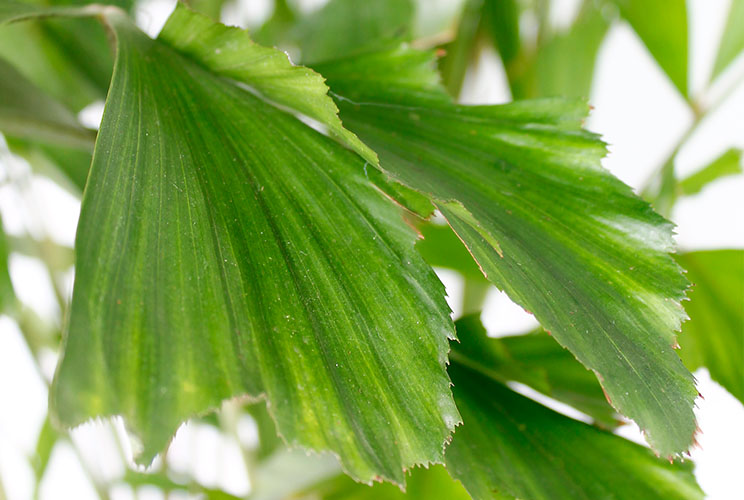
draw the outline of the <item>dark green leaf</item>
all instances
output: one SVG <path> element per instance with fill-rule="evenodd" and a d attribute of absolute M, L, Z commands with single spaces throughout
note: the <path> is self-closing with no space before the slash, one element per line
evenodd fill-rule
<path fill-rule="evenodd" d="M 309 64 L 342 58 L 356 54 L 393 46 L 410 37 L 414 11 L 411 0 L 331 0 L 322 8 L 301 20 L 295 30 L 294 36 L 301 50 L 301 57 L 303 64 Z"/>
<path fill-rule="evenodd" d="M 507 345 L 506 341 L 539 337 L 533 335 L 508 339 L 488 339 L 477 318 L 471 316 L 460 320 L 456 323 L 460 344 L 454 344 L 449 371 L 453 380 L 456 401 L 462 412 L 463 420 L 446 452 L 446 464 L 451 475 L 461 481 L 475 499 L 504 498 L 518 498 L 527 500 L 582 499 L 675 499 L 702 498 L 702 493 L 696 484 L 689 464 L 673 465 L 658 459 L 649 450 L 606 432 L 556 413 L 508 389 L 500 383 L 504 357 L 516 344 Z"/>
<path fill-rule="evenodd" d="M 594 418 L 596 422 L 608 428 L 616 426 L 618 422 L 617 415 L 608 404 L 594 374 L 582 366 L 571 353 L 562 347 L 544 332 L 539 332 L 496 339 L 488 338 L 477 314 L 458 319 L 456 324 L 460 341 L 457 350 L 451 353 L 451 359 L 476 369 L 501 382 L 513 381 L 522 383 L 555 399 L 568 404 Z"/>
<path fill-rule="evenodd" d="M 23 23 L 0 26 L 0 56 L 6 59 L 25 76 L 44 91 L 74 111 L 78 111 L 90 103 L 105 96 L 110 77 L 113 60 L 103 27 L 92 19 L 44 19 Z M 96 5 L 82 6 L 74 4 L 49 6 L 5 2 L 0 5 L 0 24 L 35 18 L 61 17 L 89 17 L 97 15 L 108 8 Z"/>
<path fill-rule="evenodd" d="M 70 111 L 36 87 L 7 62 L 0 57 L 0 131 L 6 134 L 26 138 L 32 138 L 57 144 L 87 148 L 91 146 L 95 137 L 95 132 L 84 128 Z"/>
<path fill-rule="evenodd" d="M 411 471 L 407 477 L 405 493 L 391 484 L 379 484 L 371 487 L 357 483 L 345 476 L 338 476 L 315 486 L 301 494 L 291 497 L 300 500 L 405 500 L 467 500 L 471 498 L 460 483 L 452 479 L 444 467 L 440 466 L 435 466 L 428 469 L 422 469 L 418 468 Z"/>
<path fill-rule="evenodd" d="M 464 422 L 457 430 L 452 442 L 446 449 L 446 465 L 451 475 L 460 480 L 474 499 L 576 500 L 580 499 L 593 500 L 604 498 L 635 500 L 703 499 L 703 494 L 695 482 L 691 464 L 671 464 L 655 457 L 651 451 L 614 435 L 561 415 L 517 394 L 485 375 L 454 362 L 449 371 L 454 384 L 454 394 Z"/>
<path fill-rule="evenodd" d="M 688 270 L 688 276 L 694 285 L 689 301 L 684 304 L 691 319 L 684 324 L 680 340 L 681 347 L 680 355 L 689 369 L 694 370 L 702 366 L 707 367 L 713 379 L 722 385 L 732 394 L 744 403 L 744 250 L 715 250 L 694 252 L 679 255 L 678 259 L 682 266 Z"/>
<path fill-rule="evenodd" d="M 347 473 L 362 481 L 380 478 L 403 482 L 403 468 L 442 459 L 442 445 L 459 420 L 444 367 L 453 330 L 441 283 L 413 249 L 414 233 L 402 220 L 399 211 L 364 176 L 365 161 L 215 70 L 240 60 L 240 71 L 249 74 L 253 50 L 243 32 L 218 26 L 207 28 L 202 18 L 179 6 L 160 40 L 152 41 L 114 12 L 106 16 L 117 32 L 117 60 L 82 206 L 76 242 L 76 276 L 64 352 L 52 390 L 51 405 L 63 424 L 72 426 L 98 415 L 120 414 L 144 443 L 144 462 L 162 449 L 181 421 L 218 406 L 222 400 L 242 394 L 266 397 L 279 431 L 289 444 L 336 452 Z M 297 69 L 294 100 L 317 98 L 317 75 Z M 271 91 L 271 73 L 259 64 L 261 92 Z M 282 65 L 274 70 L 283 86 L 287 73 Z M 221 48 L 225 60 L 206 57 Z M 229 48 L 247 46 L 245 57 Z"/>
<path fill-rule="evenodd" d="M 526 101 L 500 106 L 458 106 L 449 102 L 442 91 L 431 92 L 432 79 L 420 66 L 416 73 L 394 74 L 404 56 L 398 51 L 388 61 L 380 54 L 319 66 L 336 95 L 344 122 L 380 155 L 382 168 L 402 183 L 429 195 L 474 257 L 489 280 L 535 316 L 554 338 L 597 374 L 615 409 L 636 420 L 658 452 L 669 456 L 683 451 L 691 445 L 696 426 L 691 404 L 697 395 L 692 378 L 672 348 L 684 312 L 679 303 L 688 284 L 668 252 L 673 249 L 672 226 L 599 165 L 605 145 L 580 127 L 588 108 L 583 102 L 555 100 Z M 415 78 L 421 76 L 422 85 L 417 88 Z"/>
<path fill-rule="evenodd" d="M 444 46 L 445 54 L 439 61 L 439 65 L 444 85 L 453 97 L 458 98 L 467 70 L 477 55 L 476 50 L 479 32 L 481 31 L 481 22 L 484 0 L 467 0 L 464 5 L 457 29 L 456 36 L 454 40 Z"/>
<path fill-rule="evenodd" d="M 686 0 L 614 0 L 620 8 L 621 14 L 630 24 L 646 46 L 653 57 L 683 95 L 688 97 L 688 21 L 686 5 Z"/>
<path fill-rule="evenodd" d="M 699 193 L 702 189 L 710 183 L 723 177 L 742 173 L 742 167 L 741 163 L 742 151 L 739 149 L 732 148 L 723 153 L 722 155 L 708 165 L 684 179 L 680 181 L 679 186 L 683 195 L 691 195 Z"/>
<path fill-rule="evenodd" d="M 511 66 L 519 54 L 521 42 L 520 38 L 519 23 L 520 9 L 517 0 L 485 0 L 485 8 L 486 24 L 494 40 L 497 49 L 504 64 L 507 69 Z"/>
<path fill-rule="evenodd" d="M 728 66 L 744 49 L 744 0 L 732 0 L 725 27 L 713 68 L 712 79 L 721 74 Z"/>

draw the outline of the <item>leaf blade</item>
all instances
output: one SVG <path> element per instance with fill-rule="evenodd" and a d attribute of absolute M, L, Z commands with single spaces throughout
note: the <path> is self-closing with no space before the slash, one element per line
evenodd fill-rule
<path fill-rule="evenodd" d="M 684 324 L 680 342 L 682 348 L 680 352 L 682 359 L 691 371 L 703 365 L 710 371 L 711 377 L 723 386 L 740 401 L 744 402 L 744 313 L 743 301 L 744 297 L 744 250 L 713 250 L 684 253 L 678 256 L 678 260 L 688 271 L 688 276 L 694 285 L 690 295 L 690 301 L 686 303 L 686 309 L 691 319 Z"/>
<path fill-rule="evenodd" d="M 159 452 L 182 420 L 216 407 L 224 399 L 241 395 L 266 396 L 279 431 L 290 444 L 337 452 L 347 472 L 363 482 L 379 477 L 401 483 L 405 466 L 442 460 L 442 445 L 458 420 L 446 373 L 447 338 L 454 335 L 441 284 L 413 249 L 414 234 L 401 219 L 399 211 L 366 180 L 360 158 L 229 80 L 213 73 L 164 42 L 150 40 L 118 16 L 110 19 L 118 34 L 117 62 L 83 202 L 76 246 L 77 273 L 64 352 L 52 390 L 52 407 L 63 424 L 71 426 L 95 416 L 121 414 L 145 443 L 144 460 Z"/>

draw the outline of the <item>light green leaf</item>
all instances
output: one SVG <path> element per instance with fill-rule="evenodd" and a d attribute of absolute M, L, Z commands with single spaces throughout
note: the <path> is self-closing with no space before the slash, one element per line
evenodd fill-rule
<path fill-rule="evenodd" d="M 684 97 L 688 97 L 688 21 L 686 5 L 686 0 L 614 0 L 619 7 L 622 16 L 627 20 L 643 42 L 653 57 Z"/>
<path fill-rule="evenodd" d="M 598 424 L 608 428 L 615 427 L 618 423 L 617 415 L 607 402 L 594 374 L 582 366 L 570 353 L 542 331 L 529 334 L 512 336 L 496 339 L 488 338 L 477 314 L 460 318 L 456 324 L 458 329 L 468 332 L 468 339 L 462 341 L 457 350 L 451 353 L 450 359 L 475 369 L 503 383 L 512 381 L 522 383 L 555 399 L 568 404 L 594 418 Z"/>
<path fill-rule="evenodd" d="M 725 27 L 720 43 L 712 74 L 712 79 L 715 78 L 723 72 L 733 60 L 737 58 L 744 49 L 744 10 L 744 0 L 732 0 Z"/>
<path fill-rule="evenodd" d="M 680 342 L 681 346 L 680 355 L 689 369 L 694 370 L 702 366 L 708 368 L 712 378 L 722 385 L 744 404 L 744 250 L 714 250 L 685 253 L 677 257 L 683 267 L 688 270 L 688 277 L 694 285 L 689 301 L 684 304 L 690 320 L 684 324 Z"/>
<path fill-rule="evenodd" d="M 703 493 L 696 484 L 690 463 L 672 464 L 655 457 L 651 451 L 614 435 L 556 413 L 514 392 L 480 372 L 455 363 L 448 369 L 453 380 L 455 397 L 464 420 L 446 451 L 446 466 L 451 475 L 462 482 L 474 499 L 575 500 L 580 499 L 593 500 L 601 498 L 659 500 L 703 499 Z"/>
<path fill-rule="evenodd" d="M 328 89 L 322 76 L 303 66 L 294 66 L 285 53 L 275 49 L 261 46 L 253 42 L 245 31 L 213 22 L 205 16 L 195 13 L 179 3 L 158 37 L 215 74 L 225 76 L 248 85 L 263 97 L 275 103 L 313 119 L 328 127 L 331 134 L 336 136 L 371 163 L 377 164 L 376 154 L 362 143 L 355 135 L 343 128 L 333 101 L 327 94 Z"/>
<path fill-rule="evenodd" d="M 91 146 L 95 137 L 95 132 L 84 128 L 70 111 L 36 87 L 7 62 L 0 57 L 0 131 L 6 134 L 23 138 L 32 138 L 57 144 L 87 148 Z"/>
<path fill-rule="evenodd" d="M 379 484 L 371 487 L 357 483 L 344 476 L 339 476 L 314 486 L 301 494 L 291 497 L 300 500 L 410 500 L 470 500 L 470 496 L 461 484 L 451 478 L 445 468 L 441 466 L 435 466 L 428 469 L 415 469 L 410 472 L 407 478 L 405 492 L 390 484 Z"/>
<path fill-rule="evenodd" d="M 313 64 L 322 61 L 341 59 L 352 55 L 391 47 L 410 37 L 414 12 L 414 8 L 411 0 L 331 0 L 323 7 L 300 21 L 294 32 L 294 36 L 301 50 L 301 57 L 303 64 Z"/>
<path fill-rule="evenodd" d="M 742 173 L 742 167 L 741 163 L 742 153 L 740 149 L 733 148 L 728 150 L 708 165 L 680 181 L 679 186 L 682 194 L 687 195 L 693 195 L 699 193 L 706 186 L 710 183 L 723 177 Z"/>
<path fill-rule="evenodd" d="M 63 425 L 74 426 L 94 416 L 120 414 L 144 443 L 143 463 L 163 448 L 181 421 L 219 406 L 222 400 L 244 394 L 266 398 L 279 431 L 289 444 L 336 452 L 347 473 L 366 483 L 374 478 L 403 482 L 403 467 L 442 460 L 443 444 L 459 420 L 444 367 L 453 330 L 441 283 L 413 249 L 414 233 L 401 219 L 400 211 L 366 179 L 362 159 L 249 91 L 241 84 L 209 69 L 225 63 L 190 57 L 211 44 L 224 27 L 201 32 L 202 20 L 183 8 L 160 40 L 153 41 L 134 28 L 121 14 L 107 16 L 117 33 L 117 61 L 83 201 L 76 243 L 76 276 L 64 352 L 52 389 L 51 406 Z M 317 86 L 314 74 L 307 74 L 310 100 Z M 225 56 L 234 61 L 238 54 L 226 50 Z M 298 79 L 298 100 L 304 88 Z"/>
<path fill-rule="evenodd" d="M 3 313 L 12 303 L 14 299 L 14 294 L 12 285 L 9 274 L 8 259 L 8 246 L 2 224 L 2 220 L 0 217 L 0 313 Z"/>
<path fill-rule="evenodd" d="M 596 60 L 600 45 L 609 27 L 609 22 L 603 15 L 599 7 L 592 1 L 585 1 L 574 23 L 567 31 L 558 33 L 539 48 L 534 67 L 536 80 L 537 96 L 550 97 L 556 96 L 589 98 Z"/>
<path fill-rule="evenodd" d="M 490 280 L 536 317 L 554 338 L 597 374 L 615 409 L 637 421 L 654 448 L 666 456 L 682 452 L 690 446 L 696 427 L 692 403 L 697 394 L 692 377 L 672 349 L 684 312 L 679 303 L 688 284 L 668 252 L 673 249 L 672 226 L 599 165 L 605 145 L 580 127 L 588 108 L 583 102 L 555 100 L 526 101 L 500 106 L 457 106 L 442 98 L 442 92 L 429 92 L 430 78 L 418 90 L 411 77 L 401 78 L 405 85 L 395 86 L 399 53 L 387 65 L 382 55 L 376 55 L 318 67 L 337 95 L 343 121 L 380 155 L 382 167 L 399 181 L 430 196 Z M 375 69 L 383 78 L 374 80 Z"/>

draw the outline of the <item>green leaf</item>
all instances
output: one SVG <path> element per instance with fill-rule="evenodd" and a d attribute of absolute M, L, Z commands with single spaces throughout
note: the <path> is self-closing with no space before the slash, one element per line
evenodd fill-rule
<path fill-rule="evenodd" d="M 688 21 L 686 5 L 686 0 L 614 0 L 619 7 L 622 16 L 627 20 L 643 42 L 653 57 L 684 97 L 688 97 Z"/>
<path fill-rule="evenodd" d="M 744 0 L 732 0 L 725 28 L 721 39 L 713 69 L 712 75 L 712 79 L 717 77 L 728 67 L 731 62 L 739 56 L 744 49 L 744 29 L 741 28 L 744 24 Z"/>
<path fill-rule="evenodd" d="M 680 342 L 681 346 L 680 355 L 689 369 L 694 370 L 702 366 L 708 368 L 712 378 L 723 386 L 744 404 L 744 250 L 712 250 L 686 253 L 678 256 L 678 260 L 683 267 L 688 270 L 688 277 L 694 285 L 689 301 L 684 304 L 690 320 L 684 324 Z"/>
<path fill-rule="evenodd" d="M 319 484 L 293 497 L 299 500 L 401 500 L 467 500 L 471 498 L 462 485 L 451 478 L 445 468 L 441 466 L 435 466 L 428 469 L 413 469 L 407 477 L 405 493 L 393 485 L 385 484 L 375 485 L 371 487 L 357 483 L 345 476 L 341 475 Z"/>
<path fill-rule="evenodd" d="M 606 148 L 595 136 L 580 129 L 588 108 L 583 102 L 555 100 L 524 101 L 500 106 L 455 106 L 441 92 L 430 92 L 431 77 L 424 77 L 418 89 L 410 73 L 399 77 L 393 74 L 403 56 L 395 52 L 389 60 L 377 55 L 318 66 L 337 95 L 343 121 L 380 155 L 381 166 L 400 182 L 429 195 L 492 282 L 524 308 L 531 311 L 553 337 L 596 373 L 616 409 L 639 423 L 653 447 L 666 456 L 687 450 L 697 429 L 691 403 L 697 395 L 693 379 L 672 348 L 684 312 L 679 303 L 688 284 L 668 252 L 673 249 L 672 224 L 653 212 L 650 206 L 599 165 Z"/>
<path fill-rule="evenodd" d="M 215 74 L 227 77 L 248 85 L 268 100 L 313 119 L 328 127 L 329 131 L 371 163 L 377 164 L 376 154 L 361 142 L 354 134 L 343 128 L 333 101 L 327 94 L 328 90 L 322 76 L 305 67 L 293 65 L 285 53 L 275 49 L 261 46 L 253 42 L 244 30 L 215 23 L 205 16 L 197 14 L 179 3 L 158 37 Z"/>
<path fill-rule="evenodd" d="M 262 460 L 271 455 L 282 446 L 282 442 L 277 432 L 276 426 L 265 402 L 260 402 L 246 406 L 246 411 L 251 417 L 256 425 L 258 437 L 258 448 L 255 454 L 258 460 Z"/>
<path fill-rule="evenodd" d="M 723 177 L 742 173 L 742 167 L 741 163 L 742 153 L 741 149 L 732 148 L 728 150 L 708 165 L 680 181 L 679 186 L 683 195 L 693 195 L 699 193 L 706 185 Z"/>
<path fill-rule="evenodd" d="M 69 110 L 36 87 L 7 62 L 0 57 L 0 129 L 3 133 L 23 138 L 31 138 L 56 144 L 86 148 L 91 146 L 95 137 L 95 132 L 84 128 Z"/>
<path fill-rule="evenodd" d="M 352 55 L 386 48 L 397 45 L 400 40 L 410 39 L 414 10 L 411 0 L 331 0 L 322 8 L 301 20 L 294 31 L 294 37 L 301 50 L 301 57 L 303 64 L 313 64 L 318 62 L 344 58 Z"/>
<path fill-rule="evenodd" d="M 76 245 L 76 276 L 64 351 L 51 392 L 51 407 L 63 424 L 71 427 L 95 416 L 120 414 L 144 443 L 143 463 L 163 448 L 181 421 L 219 406 L 222 400 L 244 394 L 266 398 L 279 432 L 289 444 L 336 452 L 345 470 L 358 480 L 387 479 L 402 483 L 404 467 L 443 460 L 443 444 L 459 420 L 445 369 L 449 338 L 455 336 L 442 285 L 413 248 L 415 233 L 402 221 L 399 210 L 366 179 L 362 159 L 212 68 L 229 66 L 217 57 L 207 67 L 199 56 L 220 39 L 228 62 L 238 60 L 230 46 L 247 46 L 241 72 L 253 55 L 244 33 L 218 26 L 202 32 L 203 20 L 180 6 L 161 39 L 152 41 L 114 12 L 106 16 L 117 32 L 116 65 L 81 209 Z M 316 96 L 317 80 L 313 73 L 305 73 L 306 81 L 296 77 L 297 99 Z M 280 66 L 275 72 L 283 82 L 287 72 Z"/>
<path fill-rule="evenodd" d="M 264 24 L 250 33 L 254 41 L 262 45 L 271 46 L 278 46 L 288 38 L 288 35 L 297 22 L 297 16 L 291 4 L 286 0 L 274 0 L 273 11 L 271 15 Z"/>
<path fill-rule="evenodd" d="M 445 55 L 438 62 L 444 85 L 452 96 L 456 98 L 459 96 L 467 70 L 477 55 L 478 36 L 481 28 L 483 5 L 483 0 L 467 0 L 464 4 L 457 28 L 456 36 L 454 40 L 444 46 Z"/>
<path fill-rule="evenodd" d="M 72 110 L 78 111 L 95 100 L 104 98 L 108 87 L 113 61 L 105 32 L 100 23 L 90 19 L 46 19 L 50 17 L 93 17 L 106 10 L 116 8 L 97 5 L 80 6 L 73 2 L 68 5 L 50 6 L 4 2 L 0 6 L 0 24 L 28 20 L 32 22 L 0 26 L 0 56 L 6 59 L 25 76 L 44 91 Z"/>
<path fill-rule="evenodd" d="M 512 336 L 496 339 L 488 338 L 477 314 L 459 318 L 456 324 L 458 331 L 464 331 L 468 335 L 459 335 L 460 343 L 450 359 L 475 369 L 503 383 L 511 381 L 523 383 L 557 400 L 568 404 L 594 418 L 597 423 L 608 428 L 615 427 L 618 423 L 617 415 L 608 404 L 594 374 L 582 366 L 571 353 L 562 347 L 545 333 L 540 331 L 525 335 Z"/>
<path fill-rule="evenodd" d="M 454 270 L 462 274 L 466 279 L 481 282 L 488 282 L 467 249 L 462 243 L 450 226 L 428 223 L 420 225 L 418 229 L 422 235 L 422 239 L 417 242 L 416 248 L 419 252 L 430 265 Z"/>
<path fill-rule="evenodd" d="M 559 96 L 589 98 L 596 59 L 601 44 L 609 27 L 609 23 L 597 5 L 592 1 L 585 1 L 573 25 L 566 31 L 557 34 L 539 48 L 534 67 L 536 79 L 537 95 L 543 97 Z"/>
<path fill-rule="evenodd" d="M 517 58 L 520 52 L 521 43 L 519 26 L 520 8 L 517 0 L 485 0 L 485 9 L 484 13 L 489 31 L 494 39 L 497 49 L 507 71 L 510 72 L 510 67 Z"/>
<path fill-rule="evenodd" d="M 9 274 L 8 259 L 8 246 L 5 233 L 3 229 L 2 218 L 0 218 L 0 313 L 5 312 L 14 300 L 14 294 L 12 285 Z"/>
<path fill-rule="evenodd" d="M 472 497 L 480 500 L 516 498 L 530 500 L 581 499 L 592 500 L 600 498 L 627 499 L 703 499 L 703 494 L 695 481 L 691 464 L 671 464 L 655 457 L 651 451 L 614 435 L 561 415 L 517 394 L 482 373 L 455 363 L 449 369 L 454 385 L 454 393 L 464 421 L 446 451 L 446 465 L 451 475 L 462 482 Z"/>

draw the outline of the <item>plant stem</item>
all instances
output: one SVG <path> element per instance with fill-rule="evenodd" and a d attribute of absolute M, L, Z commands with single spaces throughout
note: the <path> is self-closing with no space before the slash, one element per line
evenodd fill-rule
<path fill-rule="evenodd" d="M 675 171 L 675 161 L 679 152 L 689 140 L 697 131 L 702 123 L 725 102 L 744 80 L 744 73 L 712 103 L 707 106 L 701 105 L 699 100 L 692 100 L 688 102 L 693 115 L 693 121 L 676 143 L 673 149 L 663 162 L 649 177 L 641 189 L 641 196 L 653 203 L 656 210 L 666 217 L 670 216 L 678 195 L 678 189 Z"/>

